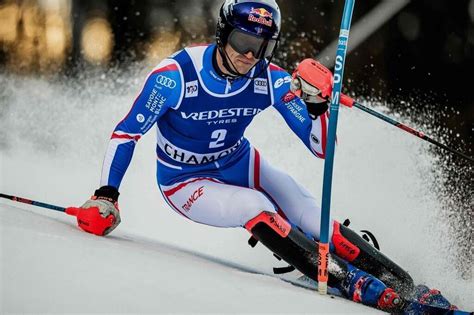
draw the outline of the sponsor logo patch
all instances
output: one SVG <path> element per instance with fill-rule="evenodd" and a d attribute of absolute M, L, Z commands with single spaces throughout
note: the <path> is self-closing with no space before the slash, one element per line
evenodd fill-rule
<path fill-rule="evenodd" d="M 153 113 L 157 115 L 160 113 L 162 107 L 165 103 L 167 99 L 167 98 L 161 95 L 158 91 L 159 87 L 155 87 L 151 92 L 145 106 L 148 109 Z"/>
<path fill-rule="evenodd" d="M 162 75 L 158 75 L 156 79 L 156 83 L 163 86 L 168 88 L 173 89 L 177 86 L 176 81 L 166 76 Z"/>
<path fill-rule="evenodd" d="M 287 231 L 286 227 L 277 220 L 272 216 L 270 218 L 270 223 L 273 225 L 283 233 L 281 234 L 286 234 Z"/>
<path fill-rule="evenodd" d="M 181 148 L 173 144 L 163 137 L 158 127 L 158 145 L 163 153 L 175 161 L 182 163 L 189 164 L 194 164 L 196 165 L 205 164 L 216 161 L 221 158 L 230 154 L 239 148 L 242 142 L 242 139 L 239 139 L 235 144 L 228 148 L 214 153 L 202 154 L 194 152 L 189 151 Z"/>
<path fill-rule="evenodd" d="M 302 115 L 303 107 L 294 100 L 291 101 L 286 103 L 285 102 L 286 107 L 296 118 L 297 119 L 303 123 L 306 119 L 306 118 Z"/>
<path fill-rule="evenodd" d="M 145 119 L 144 115 L 140 113 L 140 115 L 139 113 L 136 117 L 136 119 L 139 123 L 143 123 L 145 120 Z"/>
<path fill-rule="evenodd" d="M 295 94 L 290 91 L 291 92 L 286 93 L 282 98 L 282 101 L 285 103 L 287 103 L 293 100 L 296 96 Z"/>
<path fill-rule="evenodd" d="M 185 87 L 185 98 L 196 97 L 198 96 L 198 82 L 197 80 L 193 80 L 195 81 L 186 82 Z"/>
<path fill-rule="evenodd" d="M 254 80 L 254 93 L 267 95 L 268 93 L 268 83 L 267 79 L 257 78 L 255 79 Z"/>
<path fill-rule="evenodd" d="M 291 76 L 285 76 L 287 77 L 277 79 L 274 84 L 274 88 L 276 89 L 280 88 L 283 84 L 288 83 L 290 83 L 292 79 Z"/>
<path fill-rule="evenodd" d="M 270 27 L 273 25 L 273 14 L 264 8 L 252 8 L 248 17 L 249 21 L 257 23 Z"/>
<path fill-rule="evenodd" d="M 199 112 L 191 112 L 189 113 L 181 112 L 182 119 L 189 119 L 202 121 L 205 120 L 219 119 L 228 118 L 240 117 L 255 116 L 263 110 L 256 108 L 227 108 L 223 109 Z"/>

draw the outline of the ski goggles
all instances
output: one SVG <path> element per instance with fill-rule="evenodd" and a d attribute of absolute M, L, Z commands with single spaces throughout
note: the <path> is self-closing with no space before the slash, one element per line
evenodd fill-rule
<path fill-rule="evenodd" d="M 251 51 L 256 59 L 261 59 L 270 57 L 272 55 L 277 43 L 277 39 L 265 39 L 245 32 L 238 29 L 233 29 L 229 36 L 228 42 L 234 50 L 243 55 Z"/>

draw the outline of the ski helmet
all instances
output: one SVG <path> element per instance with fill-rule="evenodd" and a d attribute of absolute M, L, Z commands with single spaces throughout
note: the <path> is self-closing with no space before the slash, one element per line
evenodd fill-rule
<path fill-rule="evenodd" d="M 242 54 L 245 54 L 251 51 L 256 59 L 271 59 L 279 40 L 281 25 L 281 19 L 280 10 L 275 0 L 226 0 L 221 7 L 217 25 L 216 36 L 216 41 L 219 49 L 223 49 L 228 42 L 233 49 Z"/>

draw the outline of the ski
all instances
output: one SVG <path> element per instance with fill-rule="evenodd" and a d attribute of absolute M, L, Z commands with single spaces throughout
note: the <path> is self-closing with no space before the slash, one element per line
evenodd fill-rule
<path fill-rule="evenodd" d="M 282 279 L 291 283 L 296 286 L 313 290 L 317 291 L 318 289 L 318 283 L 314 280 L 304 275 L 303 275 L 295 279 L 291 280 L 287 280 L 283 278 Z M 328 287 L 327 293 L 330 295 L 345 298 L 340 291 L 336 288 Z"/>
<path fill-rule="evenodd" d="M 438 315 L 466 315 L 473 314 L 473 312 L 469 312 L 460 310 L 453 310 L 435 306 L 431 305 L 424 304 L 417 301 L 405 301 L 408 305 L 403 314 L 406 315 L 423 315 L 427 314 Z"/>
<path fill-rule="evenodd" d="M 405 315 L 470 315 L 474 314 L 473 312 L 471 312 L 460 310 L 453 310 L 431 305 L 424 304 L 417 301 L 409 300 L 405 300 L 406 307 L 402 314 Z M 318 283 L 312 279 L 304 275 L 302 275 L 295 279 L 280 278 L 284 281 L 288 282 L 296 286 L 316 291 L 318 290 Z M 338 289 L 334 288 L 328 287 L 328 295 L 342 298 L 347 299 Z M 367 305 L 365 306 L 372 307 Z"/>

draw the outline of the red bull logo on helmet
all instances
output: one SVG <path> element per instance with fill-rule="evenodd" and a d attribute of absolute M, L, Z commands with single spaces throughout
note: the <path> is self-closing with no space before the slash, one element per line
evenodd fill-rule
<path fill-rule="evenodd" d="M 266 26 L 271 27 L 273 23 L 273 14 L 264 8 L 252 8 L 249 15 L 248 19 L 249 21 L 265 25 Z"/>

